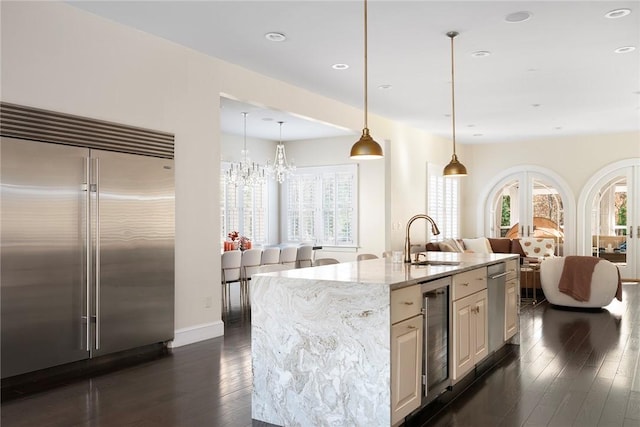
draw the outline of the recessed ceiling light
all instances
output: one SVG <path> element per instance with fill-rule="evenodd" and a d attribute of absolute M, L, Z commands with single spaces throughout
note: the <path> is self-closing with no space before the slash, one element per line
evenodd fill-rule
<path fill-rule="evenodd" d="M 534 103 L 536 104 L 531 104 L 532 107 L 536 107 L 536 108 L 541 106 L 541 104 L 540 104 Z"/>
<path fill-rule="evenodd" d="M 480 133 L 477 133 L 472 135 L 475 137 L 481 137 L 484 135 Z"/>
<path fill-rule="evenodd" d="M 510 14 L 505 17 L 505 21 L 511 23 L 517 23 L 526 21 L 530 19 L 532 15 L 532 13 L 527 11 L 518 11 L 520 12 L 515 12 Z"/>
<path fill-rule="evenodd" d="M 492 55 L 490 51 L 476 51 L 471 54 L 472 57 L 484 57 Z"/>
<path fill-rule="evenodd" d="M 475 127 L 475 124 L 468 124 L 467 127 L 471 127 L 469 128 Z"/>
<path fill-rule="evenodd" d="M 269 122 L 273 121 L 275 119 L 268 117 L 264 117 L 266 118 L 262 118 L 262 121 Z"/>
<path fill-rule="evenodd" d="M 282 42 L 286 40 L 286 36 L 282 33 L 276 32 L 270 32 L 265 34 L 265 38 L 270 41 L 275 42 Z"/>
<path fill-rule="evenodd" d="M 611 19 L 620 18 L 628 15 L 632 12 L 631 11 L 630 9 L 623 8 L 619 9 L 612 10 L 605 14 L 604 16 Z"/>
<path fill-rule="evenodd" d="M 378 88 L 382 90 L 387 90 L 392 88 L 392 85 L 390 84 L 381 84 L 383 85 L 379 85 Z"/>
<path fill-rule="evenodd" d="M 562 128 L 562 126 L 557 126 L 553 128 L 556 130 L 561 130 Z"/>
<path fill-rule="evenodd" d="M 332 68 L 336 70 L 345 70 L 349 68 L 349 65 L 347 64 L 341 63 L 337 63 L 332 65 Z"/>
<path fill-rule="evenodd" d="M 615 53 L 627 53 L 631 52 L 635 50 L 635 47 L 633 46 L 623 46 L 625 47 L 620 47 L 614 50 Z"/>

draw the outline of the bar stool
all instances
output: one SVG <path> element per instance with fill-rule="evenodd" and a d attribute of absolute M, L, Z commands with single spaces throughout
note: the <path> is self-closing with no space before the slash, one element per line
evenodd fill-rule
<path fill-rule="evenodd" d="M 241 301 L 242 299 L 241 266 L 241 261 L 242 253 L 238 250 L 234 250 L 232 251 L 226 251 L 222 253 L 221 260 L 221 274 L 222 296 L 223 311 L 230 307 L 229 301 L 230 293 L 230 283 L 237 282 L 240 284 Z"/>
<path fill-rule="evenodd" d="M 312 258 L 313 254 L 313 247 L 310 245 L 304 245 L 297 248 L 297 267 L 299 268 L 308 267 L 312 266 L 313 262 Z"/>
<path fill-rule="evenodd" d="M 297 253 L 298 249 L 296 246 L 288 246 L 281 249 L 279 263 L 287 266 L 291 268 L 296 268 Z"/>
<path fill-rule="evenodd" d="M 274 264 L 278 264 L 280 261 L 280 248 L 276 247 L 269 247 L 262 250 L 261 264 L 263 265 Z"/>
<path fill-rule="evenodd" d="M 243 305 L 250 305 L 249 288 L 249 280 L 251 279 L 251 275 L 257 272 L 261 264 L 262 249 L 249 249 L 242 252 L 241 269 L 241 286 L 243 290 L 241 300 Z"/>

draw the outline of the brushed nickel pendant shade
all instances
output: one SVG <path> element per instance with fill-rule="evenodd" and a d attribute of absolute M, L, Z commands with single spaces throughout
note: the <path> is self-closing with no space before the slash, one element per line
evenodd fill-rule
<path fill-rule="evenodd" d="M 443 171 L 443 176 L 448 177 L 466 176 L 467 172 L 466 167 L 461 163 L 459 161 L 456 154 L 456 136 L 455 129 L 456 125 L 455 120 L 455 88 L 454 57 L 454 38 L 460 33 L 453 31 L 447 32 L 447 36 L 451 39 L 451 87 L 452 109 L 452 132 L 453 152 L 451 160 L 448 165 L 446 165 Z"/>
<path fill-rule="evenodd" d="M 368 86 L 367 63 L 367 0 L 364 0 L 364 127 L 360 139 L 351 147 L 350 158 L 355 159 L 378 159 L 383 157 L 383 152 L 382 148 L 370 135 L 368 127 Z"/>

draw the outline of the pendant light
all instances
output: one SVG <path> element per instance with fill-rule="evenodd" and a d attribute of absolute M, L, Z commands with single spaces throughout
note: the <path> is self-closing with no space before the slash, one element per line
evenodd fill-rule
<path fill-rule="evenodd" d="M 250 160 L 248 156 L 248 151 L 246 147 L 246 136 L 247 112 L 242 112 L 244 119 L 244 144 L 243 149 L 241 152 L 241 158 L 240 162 L 231 164 L 230 167 L 225 176 L 227 182 L 236 186 L 242 186 L 247 190 L 251 187 L 265 182 L 265 172 L 262 166 Z"/>
<path fill-rule="evenodd" d="M 350 158 L 355 159 L 378 159 L 383 157 L 383 152 L 381 147 L 370 135 L 368 127 L 368 90 L 367 57 L 367 0 L 364 0 L 364 126 L 362 135 L 358 141 L 351 148 Z"/>
<path fill-rule="evenodd" d="M 282 129 L 283 121 L 279 121 L 278 123 L 280 127 L 280 137 L 279 142 L 276 147 L 276 151 L 273 164 L 268 163 L 266 169 L 267 173 L 275 178 L 281 185 L 287 177 L 292 174 L 295 169 L 295 166 L 287 161 L 285 148 L 282 142 Z"/>
<path fill-rule="evenodd" d="M 463 164 L 459 162 L 456 154 L 455 111 L 455 92 L 454 69 L 454 38 L 460 33 L 453 31 L 447 33 L 447 35 L 451 40 L 451 87 L 452 109 L 452 132 L 453 152 L 451 160 L 448 165 L 444 167 L 443 174 L 444 176 L 449 177 L 466 176 L 467 172 L 466 168 Z"/>

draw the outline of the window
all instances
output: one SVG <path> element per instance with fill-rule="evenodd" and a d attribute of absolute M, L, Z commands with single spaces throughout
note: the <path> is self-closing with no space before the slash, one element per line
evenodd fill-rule
<path fill-rule="evenodd" d="M 443 166 L 428 163 L 427 168 L 427 214 L 432 217 L 440 229 L 441 233 L 436 239 L 441 240 L 444 238 L 459 238 L 460 231 L 459 210 L 459 178 L 445 178 L 442 174 Z"/>
<path fill-rule="evenodd" d="M 352 247 L 357 245 L 357 190 L 358 186 L 357 171 L 357 164 L 320 167 L 297 168 L 284 185 L 283 203 L 285 240 L 291 242 L 301 242 L 310 241 L 327 246 L 345 246 Z"/>
<path fill-rule="evenodd" d="M 267 183 L 260 184 L 253 187 L 241 187 L 226 183 L 225 174 L 231 164 L 224 161 L 221 165 L 220 186 L 220 202 L 221 240 L 226 240 L 229 232 L 236 231 L 247 237 L 256 244 L 267 244 L 267 234 L 268 214 L 267 210 L 268 202 Z"/>

